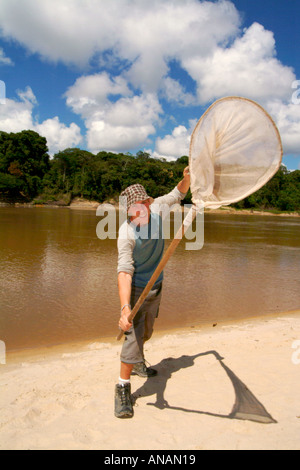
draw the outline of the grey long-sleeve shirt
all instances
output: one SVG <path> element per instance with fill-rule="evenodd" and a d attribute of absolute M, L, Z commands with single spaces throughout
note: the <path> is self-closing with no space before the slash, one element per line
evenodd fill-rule
<path fill-rule="evenodd" d="M 175 187 L 171 192 L 161 197 L 156 198 L 150 208 L 151 211 L 149 223 L 147 227 L 147 234 L 144 230 L 144 237 L 140 235 L 135 226 L 126 221 L 122 224 L 119 230 L 118 245 L 118 273 L 123 272 L 129 273 L 133 278 L 133 284 L 144 288 L 157 266 L 162 256 L 164 247 L 164 242 L 162 230 L 162 221 L 169 213 L 172 206 L 179 203 L 187 195 L 182 193 Z M 163 277 L 162 272 L 156 283 L 160 283 Z M 148 229 L 152 231 L 148 235 Z"/>

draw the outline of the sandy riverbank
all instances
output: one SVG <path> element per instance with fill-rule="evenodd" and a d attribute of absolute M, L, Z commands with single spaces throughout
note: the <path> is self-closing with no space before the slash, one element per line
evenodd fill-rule
<path fill-rule="evenodd" d="M 83 210 L 96 212 L 97 208 L 100 206 L 104 207 L 108 210 L 111 208 L 118 210 L 118 203 L 113 201 L 102 203 L 96 201 L 92 201 L 81 198 L 74 198 L 69 205 L 63 204 L 44 204 L 22 203 L 8 204 L 4 202 L 0 203 L 0 207 L 24 207 L 37 208 L 41 207 L 50 208 L 66 208 L 74 210 Z M 236 209 L 232 207 L 225 206 L 218 209 L 205 209 L 206 213 L 218 214 L 241 215 L 257 215 L 268 216 L 291 217 L 300 217 L 300 212 L 277 212 L 263 211 L 252 209 Z"/>
<path fill-rule="evenodd" d="M 281 212 L 261 211 L 253 209 L 240 209 L 238 210 L 232 207 L 227 207 L 225 206 L 218 209 L 205 209 L 205 213 L 220 214 L 243 215 L 257 215 L 270 216 L 293 217 L 300 217 L 300 213 L 296 212 Z M 108 202 L 101 204 L 94 201 L 88 201 L 83 199 L 77 198 L 71 202 L 69 208 L 75 210 L 96 210 L 100 205 L 108 209 L 111 208 L 118 209 L 118 204 L 116 203 Z"/>
<path fill-rule="evenodd" d="M 162 450 L 239 449 L 300 449 L 300 405 L 299 398 L 300 376 L 300 310 L 270 317 L 211 327 L 155 335 L 146 347 L 146 357 L 159 371 L 158 377 L 147 380 L 132 376 L 132 392 L 135 403 L 133 420 L 120 420 L 114 417 L 113 410 L 114 385 L 118 377 L 120 344 L 114 341 L 84 344 L 75 348 L 66 346 L 45 351 L 7 356 L 7 365 L 0 365 L 1 398 L 0 403 L 0 449 L 71 449 L 136 450 L 143 449 Z"/>

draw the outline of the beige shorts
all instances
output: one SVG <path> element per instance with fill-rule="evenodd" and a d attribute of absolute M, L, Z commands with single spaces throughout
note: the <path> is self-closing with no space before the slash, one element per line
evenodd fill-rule
<path fill-rule="evenodd" d="M 140 308 L 133 321 L 133 326 L 125 334 L 125 338 L 121 353 L 121 361 L 130 364 L 135 364 L 144 361 L 144 343 L 151 338 L 155 321 L 158 316 L 162 292 L 162 282 L 151 290 L 143 304 Z M 139 298 L 144 289 L 139 287 L 132 286 L 131 299 L 131 305 L 134 306 Z"/>

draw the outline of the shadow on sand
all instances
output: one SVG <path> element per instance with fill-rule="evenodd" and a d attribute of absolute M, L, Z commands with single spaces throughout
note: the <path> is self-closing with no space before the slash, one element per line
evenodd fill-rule
<path fill-rule="evenodd" d="M 147 379 L 143 386 L 141 387 L 132 394 L 132 399 L 134 404 L 137 402 L 138 398 L 156 395 L 156 402 L 147 404 L 160 409 L 169 409 L 192 413 L 203 414 L 220 418 L 248 420 L 266 424 L 277 423 L 253 394 L 241 380 L 235 375 L 231 369 L 224 364 L 223 359 L 216 351 L 212 350 L 191 356 L 184 355 L 178 358 L 170 358 L 164 359 L 158 364 L 153 366 L 158 372 L 158 376 Z M 188 409 L 180 407 L 172 406 L 165 400 L 164 395 L 168 380 L 171 379 L 172 374 L 184 368 L 192 367 L 195 363 L 195 359 L 203 357 L 208 355 L 214 355 L 216 359 L 224 370 L 231 381 L 235 392 L 235 402 L 231 412 L 227 415 L 218 414 L 206 411 Z"/>

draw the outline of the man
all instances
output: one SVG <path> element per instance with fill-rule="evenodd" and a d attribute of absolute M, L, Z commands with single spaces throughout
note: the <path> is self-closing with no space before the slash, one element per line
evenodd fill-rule
<path fill-rule="evenodd" d="M 157 318 L 162 292 L 163 273 L 161 273 L 134 319 L 133 324 L 128 321 L 131 311 L 147 284 L 160 261 L 163 255 L 164 243 L 162 228 L 162 219 L 160 214 L 159 207 L 171 206 L 181 201 L 185 197 L 190 185 L 190 179 L 188 167 L 183 171 L 183 178 L 170 193 L 154 200 L 148 196 L 143 186 L 136 184 L 128 187 L 121 195 L 126 202 L 128 217 L 127 221 L 120 227 L 118 242 L 118 285 L 121 308 L 121 314 L 119 326 L 125 333 L 125 339 L 121 354 L 121 364 L 119 382 L 115 388 L 115 416 L 119 418 L 133 417 L 133 410 L 130 397 L 131 393 L 130 377 L 132 373 L 143 377 L 151 377 L 157 374 L 156 370 L 146 367 L 144 355 L 144 344 L 152 335 L 155 318 Z"/>

